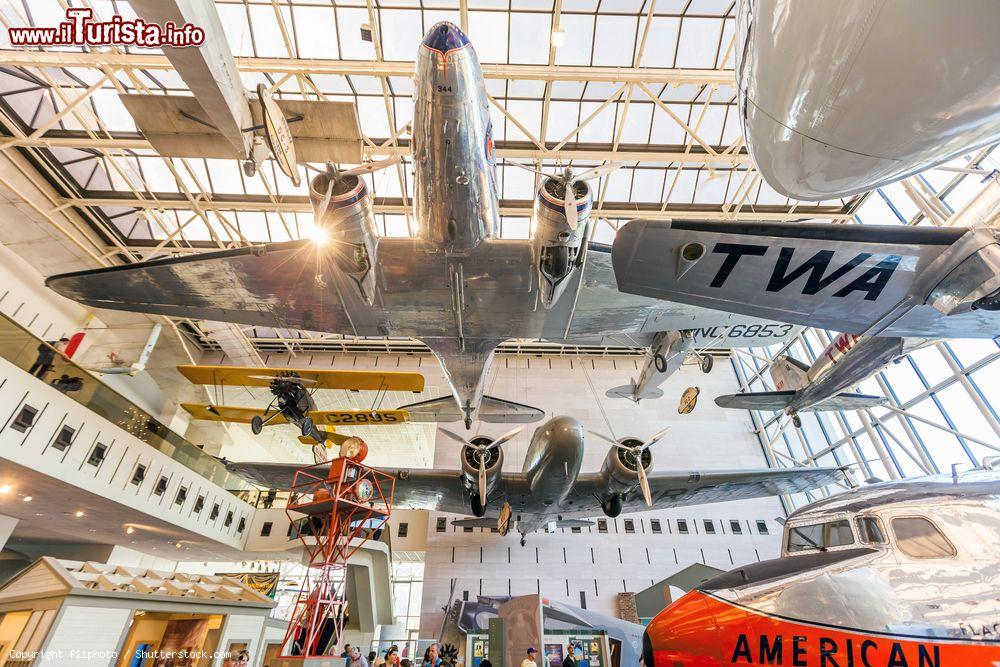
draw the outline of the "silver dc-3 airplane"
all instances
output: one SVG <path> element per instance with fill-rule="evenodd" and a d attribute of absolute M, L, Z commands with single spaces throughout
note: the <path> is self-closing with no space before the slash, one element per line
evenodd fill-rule
<path fill-rule="evenodd" d="M 611 268 L 609 247 L 587 243 L 593 192 L 588 182 L 617 167 L 609 164 L 574 175 L 571 169 L 544 178 L 534 203 L 532 240 L 499 240 L 500 217 L 489 105 L 479 61 L 466 35 L 451 23 L 438 23 L 423 38 L 416 64 L 412 129 L 415 227 L 410 238 L 378 238 L 371 195 L 361 175 L 386 163 L 345 170 L 330 168 L 312 180 L 310 191 L 316 222 L 330 239 L 322 244 L 307 240 L 254 246 L 49 277 L 47 285 L 62 295 L 95 307 L 243 324 L 367 336 L 402 336 L 420 339 L 438 356 L 454 395 L 405 407 L 413 420 L 451 421 L 532 422 L 544 416 L 536 408 L 484 395 L 484 385 L 497 344 L 509 338 L 596 343 L 619 334 L 635 344 L 654 346 L 644 372 L 653 376 L 652 389 L 673 370 L 658 363 L 666 337 L 719 348 L 772 345 L 798 334 L 799 326 L 619 293 Z M 195 97 L 130 96 L 126 104 L 155 145 L 184 152 L 222 138 L 193 142 L 180 135 L 163 136 L 165 123 L 174 123 L 180 132 L 212 132 L 189 118 L 199 112 L 221 126 L 209 109 L 191 110 Z M 166 50 L 193 91 L 204 79 L 186 75 L 198 49 Z M 334 103 L 300 102 L 293 109 L 306 119 L 293 125 L 299 133 L 318 124 L 309 105 Z M 287 119 L 267 115 L 267 91 L 259 91 L 263 112 L 274 126 Z M 220 42 L 204 64 L 218 65 L 218 51 L 226 46 Z M 158 2 L 147 9 L 158 12 L 172 3 Z M 316 137 L 303 145 L 315 154 Z M 651 383 L 639 380 L 639 394 Z M 212 99 L 210 88 L 197 98 Z"/>
<path fill-rule="evenodd" d="M 714 399 L 717 405 L 726 408 L 782 411 L 791 416 L 795 427 L 801 427 L 800 412 L 861 409 L 882 405 L 886 398 L 847 391 L 892 362 L 935 341 L 927 339 L 894 337 L 890 336 L 870 337 L 839 333 L 810 367 L 788 355 L 778 356 L 771 365 L 770 374 L 775 386 L 774 391 L 722 395 Z"/>
<path fill-rule="evenodd" d="M 666 608 L 647 626 L 642 660 L 645 667 L 748 665 L 805 665 L 821 667 L 993 667 L 1000 663 L 1000 537 L 1000 469 L 995 458 L 976 470 L 868 485 L 812 503 L 789 515 L 784 527 L 781 558 L 742 566 L 708 580 Z"/>
<path fill-rule="evenodd" d="M 460 470 L 383 469 L 395 478 L 393 501 L 396 507 L 473 515 L 477 518 L 455 520 L 456 525 L 498 529 L 504 535 L 511 526 L 520 534 L 522 547 L 527 535 L 546 526 L 571 527 L 592 525 L 587 519 L 600 512 L 610 517 L 632 512 L 795 493 L 843 481 L 841 469 L 804 467 L 790 469 L 671 471 L 654 473 L 651 447 L 666 435 L 665 429 L 645 441 L 633 437 L 613 438 L 592 434 L 612 444 L 599 473 L 581 473 L 586 433 L 581 423 L 572 417 L 558 415 L 535 429 L 520 473 L 503 472 L 503 444 L 513 438 L 524 426 L 497 437 L 478 436 L 468 440 L 441 428 L 447 436 L 462 443 Z M 243 462 L 225 462 L 229 470 L 267 488 L 290 489 L 301 464 Z M 342 454 L 351 443 L 342 444 Z"/>

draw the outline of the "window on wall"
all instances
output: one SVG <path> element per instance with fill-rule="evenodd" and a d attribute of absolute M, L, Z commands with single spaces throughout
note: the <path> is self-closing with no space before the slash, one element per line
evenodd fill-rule
<path fill-rule="evenodd" d="M 635 525 L 633 519 L 625 519 L 623 523 L 624 523 L 624 531 L 627 533 L 635 533 Z"/>
<path fill-rule="evenodd" d="M 661 534 L 662 532 L 661 524 L 660 520 L 656 519 L 651 519 L 650 524 L 651 532 L 655 534 Z"/>
<path fill-rule="evenodd" d="M 161 476 L 158 480 L 156 485 L 154 489 L 154 495 L 159 496 L 163 495 L 167 488 L 168 482 L 168 478 L 165 476 Z"/>
<path fill-rule="evenodd" d="M 136 468 L 130 481 L 130 483 L 137 486 L 141 485 L 144 480 L 146 473 L 147 467 L 143 464 L 138 464 Z"/>
<path fill-rule="evenodd" d="M 64 451 L 69 448 L 72 444 L 75 433 L 75 429 L 65 425 L 61 427 L 61 428 L 52 446 L 59 451 Z"/>
<path fill-rule="evenodd" d="M 397 535 L 400 538 L 404 538 L 408 536 L 408 523 L 402 522 L 398 524 Z"/>
<path fill-rule="evenodd" d="M 199 514 L 202 510 L 204 506 L 205 500 L 205 495 L 199 495 L 196 500 L 193 510 L 195 514 Z"/>
<path fill-rule="evenodd" d="M 99 466 L 105 458 L 107 450 L 107 446 L 101 443 L 96 443 L 94 448 L 87 460 L 88 465 Z"/>
<path fill-rule="evenodd" d="M 447 522 L 446 518 L 442 517 L 438 517 L 436 520 L 436 532 L 442 533 L 446 531 L 447 526 Z"/>
<path fill-rule="evenodd" d="M 769 530 L 766 521 L 762 520 L 756 520 L 756 527 L 759 534 L 764 535 L 769 534 Z"/>
<path fill-rule="evenodd" d="M 210 513 L 210 517 L 209 517 L 211 521 L 215 521 L 218 517 L 220 512 L 220 504 L 214 504 Z"/>
<path fill-rule="evenodd" d="M 271 534 L 273 527 L 273 522 L 264 522 L 261 529 L 260 536 L 263 537 L 267 537 Z"/>
<path fill-rule="evenodd" d="M 716 531 L 714 523 L 712 520 L 704 520 L 704 523 L 703 523 L 706 534 L 715 534 Z"/>
<path fill-rule="evenodd" d="M 175 505 L 183 505 L 186 500 L 188 489 L 182 486 L 178 490 L 175 499 Z"/>
<path fill-rule="evenodd" d="M 608 533 L 608 523 L 606 519 L 598 519 L 597 522 L 598 533 Z"/>
<path fill-rule="evenodd" d="M 730 520 L 729 524 L 730 528 L 730 532 L 733 534 L 740 535 L 742 534 L 742 528 L 741 523 L 737 520 Z"/>
<path fill-rule="evenodd" d="M 228 511 L 225 518 L 224 523 L 224 527 L 229 527 L 232 523 L 234 516 L 232 511 Z"/>
<path fill-rule="evenodd" d="M 20 432 L 26 432 L 33 424 L 38 413 L 37 409 L 29 405 L 24 404 L 11 424 L 11 428 Z"/>
<path fill-rule="evenodd" d="M 689 530 L 687 521 L 682 519 L 677 520 L 678 532 L 680 534 L 688 534 Z"/>

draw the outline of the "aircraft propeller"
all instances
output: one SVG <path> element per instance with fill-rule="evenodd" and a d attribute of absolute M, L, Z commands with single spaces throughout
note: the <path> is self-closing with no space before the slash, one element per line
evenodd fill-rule
<path fill-rule="evenodd" d="M 578 223 L 578 214 L 577 205 L 582 202 L 576 199 L 574 188 L 575 183 L 587 181 L 606 175 L 624 166 L 625 162 L 612 162 L 586 170 L 577 175 L 574 174 L 571 166 L 566 166 L 562 173 L 551 174 L 516 162 L 510 162 L 514 165 L 531 172 L 553 180 L 563 185 L 565 190 L 563 205 L 567 223 L 571 230 L 576 230 Z"/>
<path fill-rule="evenodd" d="M 386 159 L 362 164 L 350 169 L 341 170 L 331 163 L 327 164 L 326 174 L 328 178 L 326 191 L 315 216 L 316 225 L 319 225 L 330 203 L 336 183 L 345 177 L 349 176 L 367 174 L 395 165 L 401 161 L 400 157 L 396 156 Z"/>
<path fill-rule="evenodd" d="M 520 426 L 500 436 L 491 442 L 478 445 L 447 429 L 442 428 L 438 429 L 449 437 L 475 450 L 478 463 L 478 482 L 480 503 L 482 507 L 486 507 L 487 495 L 487 474 L 488 451 L 497 448 L 513 438 L 523 430 L 524 426 Z"/>
<path fill-rule="evenodd" d="M 627 446 L 608 436 L 592 431 L 588 431 L 593 435 L 607 441 L 617 448 L 631 453 L 636 464 L 637 475 L 642 493 L 647 506 L 652 507 L 652 501 L 651 492 L 647 476 L 644 468 L 642 464 L 642 453 L 660 440 L 671 428 L 668 426 L 655 434 L 647 440 L 634 447 Z"/>

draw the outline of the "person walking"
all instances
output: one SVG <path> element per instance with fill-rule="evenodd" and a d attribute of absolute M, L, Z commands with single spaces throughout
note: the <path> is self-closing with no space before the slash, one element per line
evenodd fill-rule
<path fill-rule="evenodd" d="M 534 647 L 529 647 L 527 650 L 525 659 L 522 662 L 520 667 L 537 667 L 537 663 L 536 659 L 537 651 Z"/>
<path fill-rule="evenodd" d="M 422 667 L 439 667 L 444 664 L 440 654 L 440 650 L 437 643 L 432 643 L 427 649 Z"/>

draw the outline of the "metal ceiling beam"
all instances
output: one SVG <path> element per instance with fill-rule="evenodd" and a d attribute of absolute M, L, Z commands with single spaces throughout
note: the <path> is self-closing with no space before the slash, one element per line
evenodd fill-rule
<path fill-rule="evenodd" d="M 710 85 L 734 85 L 734 70 L 722 70 L 631 67 L 605 67 L 545 65 L 495 64 L 483 63 L 482 67 L 485 78 L 548 81 L 643 83 L 647 85 L 681 84 Z M 235 57 L 236 67 L 240 72 L 278 74 L 413 77 L 415 63 L 407 61 L 382 61 Z M 156 54 L 135 54 L 96 52 L 35 51 L 0 49 L 0 62 L 7 66 L 71 68 L 126 67 L 151 70 L 173 69 L 167 57 Z"/>
<path fill-rule="evenodd" d="M 744 151 L 733 154 L 721 154 L 725 147 L 718 147 L 718 155 L 710 155 L 702 151 L 686 151 L 675 145 L 620 145 L 616 151 L 611 144 L 579 144 L 552 150 L 542 150 L 529 142 L 516 142 L 498 141 L 495 146 L 497 157 L 520 160 L 532 160 L 543 159 L 564 161 L 607 161 L 673 163 L 690 165 L 739 166 L 752 163 L 749 154 Z M 152 144 L 140 137 L 96 138 L 69 136 L 43 137 L 13 139 L 4 143 L 5 146 L 86 149 L 112 151 L 153 150 Z M 402 141 L 399 146 L 383 145 L 384 141 L 373 139 L 374 146 L 364 146 L 363 151 L 369 158 L 378 159 L 397 156 L 408 157 L 413 153 L 408 143 Z"/>
<path fill-rule="evenodd" d="M 661 203 L 605 202 L 603 207 L 593 209 L 593 216 L 614 219 L 644 218 L 649 219 L 672 219 L 681 218 L 693 220 L 789 221 L 813 218 L 824 219 L 840 219 L 849 215 L 840 207 L 799 205 L 793 212 L 784 206 L 758 206 L 753 209 L 727 213 L 717 206 L 675 204 L 661 210 Z M 308 197 L 296 196 L 279 197 L 273 202 L 261 197 L 247 196 L 217 196 L 209 200 L 199 200 L 199 207 L 206 211 L 287 212 L 313 212 Z M 192 210 L 188 200 L 178 200 L 175 193 L 153 193 L 156 199 L 139 199 L 130 195 L 72 198 L 63 200 L 64 205 L 79 207 L 91 206 L 102 207 L 131 207 L 150 210 Z M 401 215 L 413 210 L 398 198 L 375 197 L 374 213 Z M 501 215 L 515 217 L 530 217 L 533 203 L 529 200 L 500 200 Z"/>

